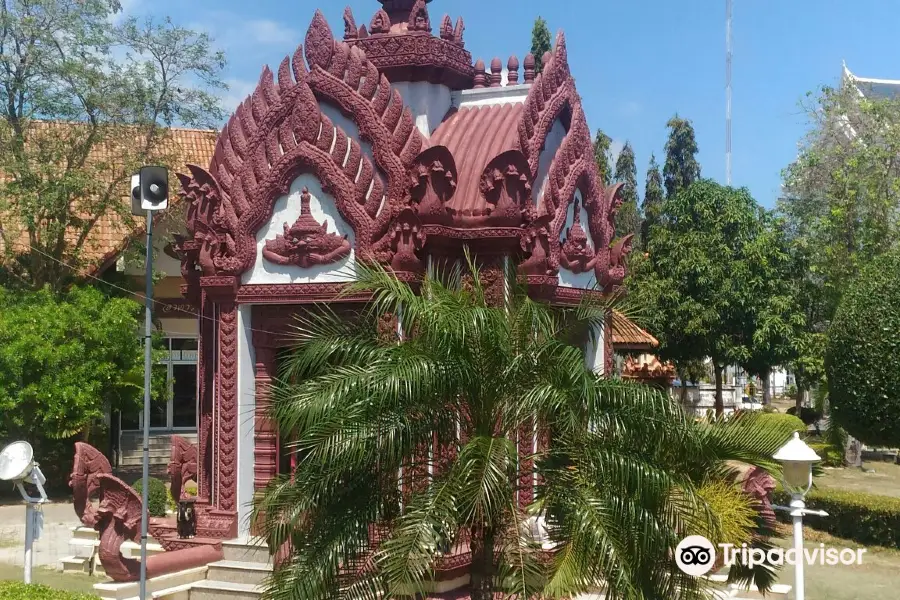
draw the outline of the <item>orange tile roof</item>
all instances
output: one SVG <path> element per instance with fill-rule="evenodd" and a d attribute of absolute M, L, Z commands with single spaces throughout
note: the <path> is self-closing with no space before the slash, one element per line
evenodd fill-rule
<path fill-rule="evenodd" d="M 125 249 L 129 241 L 144 230 L 143 219 L 137 219 L 135 226 L 130 226 L 118 214 L 106 214 L 101 217 L 94 226 L 83 246 L 82 257 L 87 273 L 95 273 L 109 264 Z M 174 172 L 184 171 L 186 162 L 204 166 L 208 165 L 214 152 L 218 131 L 178 128 L 170 128 L 165 136 L 157 154 L 172 158 L 166 166 L 174 180 Z M 120 160 L 121 149 L 108 144 L 94 146 L 88 160 L 109 166 L 103 168 L 109 175 L 110 183 L 124 175 L 124 161 Z M 126 177 L 121 184 L 121 200 L 130 213 L 130 182 Z M 77 128 L 76 124 L 57 122 L 42 122 L 33 124 L 43 128 L 60 128 L 61 136 L 65 135 L 61 128 Z M 120 175 L 112 176 L 120 166 L 123 171 Z M 177 195 L 173 193 L 169 199 L 177 201 Z M 20 243 L 27 242 L 27 238 L 20 238 Z M 74 239 L 74 233 L 68 237 Z"/>
<path fill-rule="evenodd" d="M 653 336 L 639 327 L 632 321 L 620 312 L 614 310 L 612 327 L 613 345 L 625 349 L 647 349 L 659 347 L 659 341 Z"/>

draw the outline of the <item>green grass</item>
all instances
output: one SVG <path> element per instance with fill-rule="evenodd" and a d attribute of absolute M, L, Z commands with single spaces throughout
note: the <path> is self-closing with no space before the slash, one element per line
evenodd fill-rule
<path fill-rule="evenodd" d="M 806 597 L 817 600 L 864 600 L 896 597 L 897 589 L 900 584 L 900 551 L 876 547 L 868 547 L 862 558 L 862 564 L 849 566 L 840 564 L 836 566 L 820 565 L 805 565 L 805 583 Z M 833 537 L 806 529 L 805 532 L 806 548 L 818 548 L 820 543 L 825 543 L 827 547 L 846 548 L 858 548 L 863 547 L 854 542 Z M 779 583 L 794 586 L 794 568 L 786 564 L 779 573 Z M 792 547 L 791 539 L 783 539 L 778 542 L 781 547 L 787 548 Z"/>
<path fill-rule="evenodd" d="M 900 497 L 900 466 L 889 462 L 872 461 L 864 463 L 865 470 L 850 468 L 824 469 L 824 475 L 815 479 L 816 486 L 826 489 L 839 489 L 895 497 Z M 871 469 L 875 472 L 865 472 Z"/>
<path fill-rule="evenodd" d="M 62 590 L 93 594 L 93 584 L 104 580 L 85 575 L 62 573 L 54 569 L 45 567 L 35 567 L 32 572 L 32 582 Z M 23 568 L 0 563 L 0 580 L 23 580 Z"/>
<path fill-rule="evenodd" d="M 12 535 L 0 535 L 0 549 L 5 548 L 12 548 L 21 545 L 20 540 L 16 536 Z"/>

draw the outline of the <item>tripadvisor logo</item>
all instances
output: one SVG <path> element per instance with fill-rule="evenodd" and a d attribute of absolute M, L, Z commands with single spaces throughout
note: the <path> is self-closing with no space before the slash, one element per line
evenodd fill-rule
<path fill-rule="evenodd" d="M 794 565 L 802 561 L 809 565 L 822 565 L 835 566 L 839 564 L 848 566 L 862 564 L 862 556 L 866 552 L 865 548 L 856 549 L 827 547 L 823 543 L 817 548 L 805 548 L 799 558 L 795 549 L 772 548 L 768 550 L 750 547 L 746 543 L 739 546 L 724 543 L 719 545 L 725 566 L 730 566 L 738 562 L 750 568 L 764 564 L 779 566 L 786 564 Z M 694 576 L 702 576 L 709 572 L 716 563 L 716 548 L 708 539 L 702 536 L 695 535 L 686 537 L 676 546 L 675 557 L 676 564 L 684 573 Z"/>

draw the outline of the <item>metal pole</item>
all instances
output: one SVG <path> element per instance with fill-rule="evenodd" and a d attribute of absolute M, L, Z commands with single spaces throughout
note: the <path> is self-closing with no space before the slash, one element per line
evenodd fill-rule
<path fill-rule="evenodd" d="M 140 600 L 147 600 L 146 579 L 148 524 L 149 437 L 150 419 L 152 360 L 151 354 L 152 318 L 152 212 L 147 210 L 146 262 L 145 285 L 145 329 L 144 342 L 145 362 L 144 385 L 143 434 L 142 460 L 143 464 L 142 489 L 141 540 L 140 559 Z"/>
<path fill-rule="evenodd" d="M 732 89 L 731 85 L 732 71 L 732 0 L 726 0 L 726 139 L 725 143 L 726 159 L 726 185 L 731 185 L 732 179 L 732 166 L 731 141 L 732 136 L 731 127 L 732 105 Z"/>
<path fill-rule="evenodd" d="M 796 553 L 795 562 L 795 600 L 804 600 L 804 553 L 802 517 L 805 506 L 802 494 L 794 493 L 790 505 L 793 524 L 793 534 L 794 548 Z"/>
<path fill-rule="evenodd" d="M 32 584 L 32 554 L 34 538 L 34 506 L 30 503 L 26 503 L 26 519 L 25 542 L 24 569 L 24 584 Z"/>

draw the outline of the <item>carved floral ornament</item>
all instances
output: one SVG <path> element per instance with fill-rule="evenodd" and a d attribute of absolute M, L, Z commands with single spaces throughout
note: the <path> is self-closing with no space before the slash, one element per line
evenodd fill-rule
<path fill-rule="evenodd" d="M 582 269 L 594 268 L 598 281 L 608 286 L 621 282 L 629 242 L 612 247 L 617 186 L 603 188 L 594 163 L 590 134 L 567 63 L 565 37 L 558 35 L 554 51 L 531 87 L 518 122 L 518 147 L 493 158 L 484 166 L 478 186 L 485 207 L 454 211 L 450 206 L 459 178 L 452 153 L 444 146 L 427 147 L 401 97 L 358 45 L 335 40 L 321 12 L 317 12 L 306 35 L 305 44 L 279 65 L 277 77 L 266 67 L 255 90 L 237 109 L 221 133 L 209 169 L 189 164 L 189 174 L 180 175 L 187 212 L 187 236 L 178 240 L 177 248 L 189 289 L 221 276 L 238 277 L 257 261 L 256 232 L 271 219 L 275 200 L 288 193 L 291 183 L 303 172 L 315 176 L 334 201 L 340 217 L 353 231 L 356 256 L 362 261 L 377 261 L 403 275 L 422 271 L 421 253 L 430 235 L 461 239 L 509 239 L 511 228 L 516 229 L 523 255 L 520 272 L 553 278 L 563 261 Z M 305 207 L 298 220 L 265 244 L 264 259 L 302 267 L 337 262 L 351 253 L 350 241 L 315 220 Z M 578 242 L 575 235 L 564 254 L 560 239 L 576 190 L 580 190 L 588 218 L 586 226 L 595 245 L 594 255 L 571 250 Z M 552 124 L 559 118 L 570 125 L 550 166 L 547 185 L 537 211 L 532 188 L 540 154 Z M 371 158 L 356 141 L 320 111 L 319 101 L 329 103 L 353 119 L 361 137 L 371 143 Z M 352 36 L 353 16 L 345 12 L 345 35 Z M 446 38 L 450 36 L 446 19 L 441 27 Z"/>

